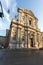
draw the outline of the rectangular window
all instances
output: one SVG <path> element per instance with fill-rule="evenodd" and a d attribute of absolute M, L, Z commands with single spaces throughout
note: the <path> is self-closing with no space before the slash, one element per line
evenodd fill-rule
<path fill-rule="evenodd" d="M 31 25 L 31 20 L 29 20 L 29 25 Z"/>

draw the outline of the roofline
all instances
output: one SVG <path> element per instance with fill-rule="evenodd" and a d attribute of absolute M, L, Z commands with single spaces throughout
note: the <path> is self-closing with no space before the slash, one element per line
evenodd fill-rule
<path fill-rule="evenodd" d="M 32 15 L 28 14 L 30 13 L 25 11 L 31 11 L 33 13 L 31 10 L 28 9 L 18 8 L 17 12 L 18 11 L 19 13 L 21 9 L 21 12 L 23 12 L 30 15 L 31 17 Z M 33 16 L 37 21 L 38 19 L 38 18 L 33 14 Z"/>

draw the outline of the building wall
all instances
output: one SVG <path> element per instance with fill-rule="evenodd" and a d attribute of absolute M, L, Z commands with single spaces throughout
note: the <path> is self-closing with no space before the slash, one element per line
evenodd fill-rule
<path fill-rule="evenodd" d="M 6 36 L 0 36 L 0 45 L 3 45 L 4 46 L 6 42 Z"/>
<path fill-rule="evenodd" d="M 6 42 L 4 46 L 6 48 L 10 47 L 9 46 L 10 36 L 10 30 L 8 29 L 6 29 Z"/>
<path fill-rule="evenodd" d="M 33 48 L 31 47 L 37 48 L 42 47 L 42 39 L 41 41 L 42 38 L 41 33 L 39 29 L 37 23 L 38 25 L 38 20 L 35 16 L 31 10 L 24 9 L 20 8 L 18 8 L 18 15 L 16 16 L 15 17 L 12 21 L 10 27 L 11 32 L 10 36 L 10 40 L 9 44 L 10 48 Z"/>

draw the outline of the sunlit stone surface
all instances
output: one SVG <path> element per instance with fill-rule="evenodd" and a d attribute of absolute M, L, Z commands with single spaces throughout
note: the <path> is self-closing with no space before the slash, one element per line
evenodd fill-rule
<path fill-rule="evenodd" d="M 42 33 L 38 27 L 38 20 L 35 16 L 31 10 L 24 9 L 22 8 L 18 8 L 18 15 L 15 16 L 15 18 L 13 18 L 10 26 L 11 33 L 10 36 L 9 47 L 12 48 L 37 48 L 37 49 L 41 47 L 43 47 L 43 31 Z"/>

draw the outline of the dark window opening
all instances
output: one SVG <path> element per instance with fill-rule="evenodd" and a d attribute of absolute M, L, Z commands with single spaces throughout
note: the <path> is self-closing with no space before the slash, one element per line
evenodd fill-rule
<path fill-rule="evenodd" d="M 22 38 L 22 41 L 24 41 L 24 35 Z"/>
<path fill-rule="evenodd" d="M 31 47 L 33 47 L 33 38 L 31 38 Z"/>
<path fill-rule="evenodd" d="M 17 21 L 19 21 L 18 18 Z"/>
<path fill-rule="evenodd" d="M 31 25 L 31 20 L 29 20 L 29 25 Z"/>

